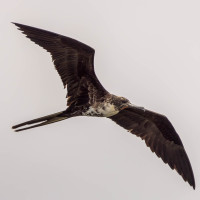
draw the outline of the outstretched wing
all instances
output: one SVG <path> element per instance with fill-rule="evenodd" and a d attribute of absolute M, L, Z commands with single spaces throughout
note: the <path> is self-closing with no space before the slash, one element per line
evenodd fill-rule
<path fill-rule="evenodd" d="M 54 33 L 25 25 L 14 23 L 26 36 L 28 38 L 40 46 L 47 50 L 51 54 L 55 67 L 59 74 L 62 80 L 64 87 L 68 86 L 67 87 L 68 93 L 67 95 L 68 99 L 68 105 L 69 105 L 75 102 L 77 104 L 84 104 L 90 102 L 95 92 L 96 98 L 106 95 L 107 91 L 103 87 L 97 78 L 94 71 L 94 58 L 95 50 L 92 48 L 76 40 Z M 98 92 L 99 95 L 96 94 Z"/>
<path fill-rule="evenodd" d="M 191 165 L 180 138 L 179 137 L 174 128 L 168 119 L 164 116 L 147 110 L 143 110 L 134 107 L 128 108 L 121 111 L 116 115 L 109 117 L 119 125 L 126 129 L 137 136 L 138 136 L 145 140 L 147 146 L 154 152 L 155 152 L 158 157 L 161 157 L 164 162 L 169 164 L 171 168 L 176 170 L 183 178 L 186 181 L 195 189 L 195 182 L 193 173 Z"/>

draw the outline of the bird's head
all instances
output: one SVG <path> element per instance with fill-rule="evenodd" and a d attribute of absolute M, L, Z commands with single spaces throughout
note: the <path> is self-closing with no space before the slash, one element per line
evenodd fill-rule
<path fill-rule="evenodd" d="M 131 104 L 129 100 L 123 97 L 119 97 L 115 96 L 113 100 L 113 104 L 114 103 L 116 107 L 119 111 L 129 107 Z"/>
<path fill-rule="evenodd" d="M 119 97 L 120 99 L 120 104 L 122 105 L 119 106 L 120 110 L 122 110 L 129 107 L 131 104 L 129 100 L 123 97 Z"/>

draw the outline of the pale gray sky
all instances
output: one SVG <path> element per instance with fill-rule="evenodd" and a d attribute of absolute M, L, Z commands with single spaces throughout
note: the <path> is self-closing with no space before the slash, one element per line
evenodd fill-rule
<path fill-rule="evenodd" d="M 1 69 L 0 77 L 1 105 L 0 162 L 0 199 L 7 200 L 53 200 L 57 199 L 84 200 L 130 200 L 134 199 L 141 200 L 146 199 L 155 200 L 200 199 L 199 185 L 200 181 L 200 158 L 199 154 L 200 142 L 199 114 L 200 90 L 200 0 L 170 0 L 166 1 L 154 0 L 125 0 L 121 1 L 111 0 L 83 0 L 43 1 L 10 0 L 1 2 L 0 13 L 0 19 L 1 35 L 0 39 Z M 140 139 L 131 134 L 108 119 L 78 117 L 47 126 L 18 133 L 13 132 L 10 127 L 15 124 L 66 109 L 66 92 L 47 52 L 27 39 L 16 28 L 11 21 L 29 25 L 55 32 L 74 38 L 95 48 L 95 68 L 98 77 L 106 89 L 114 94 L 127 97 L 132 103 L 166 115 L 170 120 L 179 134 L 182 140 L 191 162 L 194 172 L 197 186 L 195 191 L 174 171 L 173 171 L 152 153 Z"/>

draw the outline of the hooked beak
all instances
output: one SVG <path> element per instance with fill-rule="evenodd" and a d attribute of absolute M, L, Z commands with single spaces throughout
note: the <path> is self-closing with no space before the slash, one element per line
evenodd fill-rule
<path fill-rule="evenodd" d="M 127 108 L 131 108 L 133 105 L 130 103 L 125 103 L 127 104 L 123 104 L 120 108 L 122 110 L 126 109 Z"/>
<path fill-rule="evenodd" d="M 121 106 L 121 110 L 123 110 L 129 108 L 135 108 L 141 110 L 145 112 L 145 108 L 140 106 L 137 106 L 133 104 L 129 103 L 125 104 Z"/>
<path fill-rule="evenodd" d="M 144 107 L 134 105 L 134 104 L 129 103 L 128 107 L 126 108 L 133 108 L 141 110 L 145 112 L 146 111 Z"/>

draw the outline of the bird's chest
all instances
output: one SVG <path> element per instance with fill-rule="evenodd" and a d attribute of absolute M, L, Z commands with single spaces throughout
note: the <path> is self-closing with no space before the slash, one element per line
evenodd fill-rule
<path fill-rule="evenodd" d="M 109 117 L 114 115 L 118 113 L 119 112 L 115 107 L 113 104 L 107 103 L 103 103 L 105 104 L 100 104 L 97 106 L 90 106 L 87 111 L 82 113 L 83 115 L 88 116 L 106 117 Z"/>

